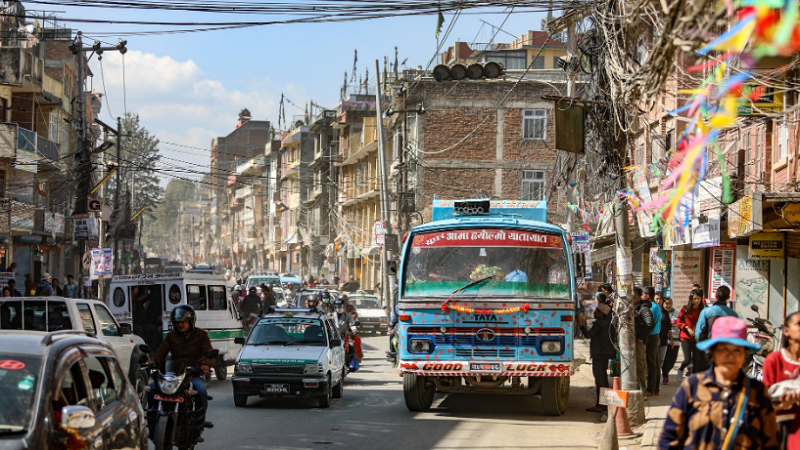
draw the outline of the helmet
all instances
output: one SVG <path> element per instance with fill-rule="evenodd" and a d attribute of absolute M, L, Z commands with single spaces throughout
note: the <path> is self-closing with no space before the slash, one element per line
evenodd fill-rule
<path fill-rule="evenodd" d="M 345 312 L 345 303 L 343 299 L 341 298 L 337 298 L 334 302 L 334 306 L 336 313 L 340 314 Z"/>
<path fill-rule="evenodd" d="M 241 290 L 241 286 L 238 284 L 234 286 L 234 291 L 239 291 Z"/>
<path fill-rule="evenodd" d="M 319 302 L 319 298 L 317 296 L 311 295 L 306 297 L 306 303 L 307 301 L 309 307 L 315 307 L 317 306 Z"/>
<path fill-rule="evenodd" d="M 254 286 L 249 288 L 249 293 L 256 293 L 257 291 L 256 287 Z"/>
<path fill-rule="evenodd" d="M 195 329 L 196 318 L 196 314 L 194 308 L 190 305 L 182 304 L 175 307 L 171 312 L 170 319 L 173 327 L 176 327 L 176 322 L 187 321 L 190 323 L 190 331 Z"/>
<path fill-rule="evenodd" d="M 329 304 L 331 301 L 331 296 L 330 292 L 326 290 L 326 291 L 320 293 L 321 301 L 326 304 Z"/>

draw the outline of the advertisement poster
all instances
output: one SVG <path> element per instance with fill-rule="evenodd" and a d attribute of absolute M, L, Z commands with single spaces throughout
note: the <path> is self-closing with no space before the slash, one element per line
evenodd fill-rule
<path fill-rule="evenodd" d="M 707 297 L 713 301 L 716 299 L 716 291 L 721 286 L 728 286 L 732 291 L 732 298 L 735 298 L 734 281 L 736 258 L 736 242 L 722 242 L 719 247 L 715 248 L 711 251 L 710 278 L 709 281 L 710 291 Z"/>
<path fill-rule="evenodd" d="M 667 267 L 668 255 L 667 257 L 668 252 L 661 250 L 657 247 L 651 247 L 649 255 L 649 272 L 653 274 L 666 272 Z"/>
<path fill-rule="evenodd" d="M 98 236 L 96 222 L 93 216 L 89 214 L 76 214 L 72 216 L 74 223 L 74 239 L 87 239 L 91 236 Z"/>
<path fill-rule="evenodd" d="M 749 236 L 749 259 L 756 260 L 784 259 L 784 233 L 757 233 Z"/>
<path fill-rule="evenodd" d="M 585 264 L 585 279 L 590 280 L 592 279 L 592 271 L 591 248 L 589 232 L 570 232 L 572 240 L 572 254 L 583 253 L 585 258 L 584 262 Z"/>
<path fill-rule="evenodd" d="M 101 248 L 99 249 L 93 249 L 91 253 L 90 280 L 98 280 L 100 276 L 109 277 L 113 275 L 113 249 L 109 248 Z"/>
<path fill-rule="evenodd" d="M 717 214 L 716 216 L 708 216 L 706 221 L 702 223 L 697 219 L 692 220 L 692 249 L 717 247 L 720 242 L 720 218 Z"/>
<path fill-rule="evenodd" d="M 688 303 L 688 299 L 691 292 L 691 286 L 696 283 L 702 285 L 703 277 L 703 255 L 702 251 L 672 251 L 672 271 L 671 290 L 674 306 L 678 310 Z"/>
<path fill-rule="evenodd" d="M 735 276 L 735 310 L 742 318 L 755 318 L 756 314 L 751 309 L 752 305 L 757 305 L 762 315 L 766 315 L 768 310 L 769 281 L 769 260 L 758 260 L 748 259 L 748 246 L 737 246 Z"/>

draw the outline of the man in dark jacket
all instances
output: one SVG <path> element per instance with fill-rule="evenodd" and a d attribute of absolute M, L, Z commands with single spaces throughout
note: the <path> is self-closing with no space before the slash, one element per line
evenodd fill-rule
<path fill-rule="evenodd" d="M 590 339 L 590 355 L 592 359 L 592 370 L 595 381 L 596 391 L 596 405 L 586 410 L 590 412 L 603 412 L 608 409 L 600 405 L 599 401 L 600 389 L 610 387 L 607 375 L 609 360 L 614 358 L 616 350 L 612 340 L 612 333 L 616 333 L 611 322 L 611 307 L 606 304 L 606 299 L 604 294 L 598 292 L 598 306 L 594 314 L 596 320 L 588 330 L 585 325 L 585 318 L 581 315 L 578 316 L 578 323 L 584 336 Z"/>
<path fill-rule="evenodd" d="M 644 392 L 646 391 L 647 375 L 647 347 L 646 343 L 649 336 L 655 328 L 655 321 L 651 310 L 652 302 L 642 299 L 643 290 L 639 287 L 634 287 L 634 323 L 636 342 L 636 365 L 637 379 L 640 389 Z"/>
<path fill-rule="evenodd" d="M 643 287 L 643 300 L 650 302 L 650 307 L 655 325 L 647 338 L 646 343 L 647 375 L 647 386 L 646 395 L 652 396 L 660 394 L 660 388 L 661 380 L 660 375 L 659 352 L 661 324 L 661 307 L 654 302 L 655 296 L 655 290 L 653 286 Z"/>
<path fill-rule="evenodd" d="M 239 312 L 242 319 L 245 332 L 249 334 L 250 327 L 248 325 L 253 315 L 260 316 L 263 309 L 263 305 L 261 299 L 257 293 L 255 287 L 251 287 L 249 290 L 248 295 L 243 299 L 239 305 Z"/>
<path fill-rule="evenodd" d="M 261 293 L 263 300 L 263 306 L 265 309 L 270 307 L 277 308 L 277 301 L 273 292 L 271 288 L 263 283 L 260 285 L 261 289 Z"/>

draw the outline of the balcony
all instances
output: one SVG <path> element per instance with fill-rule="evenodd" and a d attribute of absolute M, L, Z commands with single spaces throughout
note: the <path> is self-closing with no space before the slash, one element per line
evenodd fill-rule
<path fill-rule="evenodd" d="M 40 90 L 43 82 L 44 64 L 43 59 L 39 58 L 19 47 L 0 47 L 0 84 L 13 86 L 24 87 L 26 83 L 26 78 Z"/>
<path fill-rule="evenodd" d="M 19 126 L 17 137 L 17 149 L 35 153 L 51 160 L 56 160 L 60 158 L 60 152 L 59 145 L 41 136 L 30 130 L 20 127 Z"/>

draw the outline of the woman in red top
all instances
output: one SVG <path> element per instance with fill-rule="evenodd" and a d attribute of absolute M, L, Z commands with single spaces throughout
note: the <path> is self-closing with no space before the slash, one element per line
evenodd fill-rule
<path fill-rule="evenodd" d="M 705 306 L 703 299 L 703 293 L 702 289 L 692 289 L 689 299 L 689 303 L 682 308 L 678 316 L 677 325 L 680 330 L 680 342 L 684 358 L 677 372 L 677 378 L 679 383 L 685 375 L 685 369 L 691 363 L 694 371 L 700 367 L 700 359 L 701 355 L 696 346 L 695 329 L 700 313 Z"/>
<path fill-rule="evenodd" d="M 780 350 L 770 353 L 765 360 L 763 368 L 763 382 L 768 388 L 776 383 L 787 380 L 800 378 L 800 312 L 795 312 L 788 316 L 783 326 L 784 342 Z M 791 391 L 784 394 L 780 401 L 774 403 L 777 419 L 780 426 L 779 433 L 782 449 L 800 449 L 800 405 L 800 391 Z"/>

